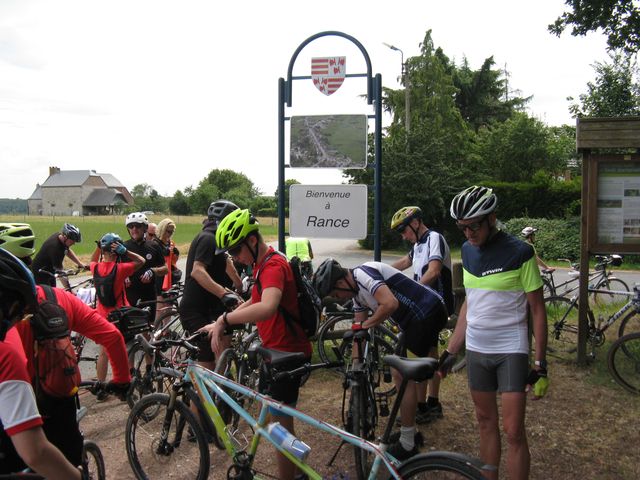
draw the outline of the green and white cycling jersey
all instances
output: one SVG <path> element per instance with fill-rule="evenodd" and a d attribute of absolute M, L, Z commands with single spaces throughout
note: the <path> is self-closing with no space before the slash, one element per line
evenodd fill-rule
<path fill-rule="evenodd" d="M 465 242 L 462 247 L 463 279 L 466 292 L 467 312 L 466 348 L 480 353 L 529 353 L 526 294 L 541 288 L 542 282 L 536 261 L 535 252 L 531 245 L 499 230 L 483 247 L 477 247 Z"/>

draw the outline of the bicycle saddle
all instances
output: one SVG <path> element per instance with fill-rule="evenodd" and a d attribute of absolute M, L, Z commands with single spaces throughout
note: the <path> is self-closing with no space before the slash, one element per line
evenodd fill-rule
<path fill-rule="evenodd" d="M 263 358 L 265 362 L 270 364 L 272 367 L 276 367 L 280 365 L 298 362 L 302 362 L 305 360 L 305 356 L 303 352 L 286 352 L 267 348 L 260 346 L 256 350 Z"/>
<path fill-rule="evenodd" d="M 393 368 L 399 371 L 403 378 L 420 382 L 432 378 L 437 368 L 438 360 L 431 358 L 407 358 L 394 355 L 388 355 L 383 358 L 383 362 Z"/>

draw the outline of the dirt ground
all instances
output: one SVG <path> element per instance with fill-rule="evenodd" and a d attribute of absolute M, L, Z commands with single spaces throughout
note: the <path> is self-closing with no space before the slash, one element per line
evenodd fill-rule
<path fill-rule="evenodd" d="M 589 370 L 569 365 L 550 365 L 551 388 L 544 400 L 527 402 L 527 429 L 532 459 L 531 479 L 640 479 L 640 399 L 625 392 L 614 385 L 595 386 L 588 381 Z M 449 450 L 479 456 L 478 438 L 473 408 L 466 384 L 465 372 L 448 377 L 443 383 L 441 396 L 445 417 L 431 425 L 419 427 L 425 436 L 426 442 L 422 450 Z M 93 395 L 83 394 L 82 403 L 90 409 L 82 424 L 85 436 L 99 443 L 105 457 L 108 479 L 134 479 L 127 460 L 124 444 L 124 429 L 129 410 L 126 404 L 113 399 L 103 403 L 96 403 Z M 342 391 L 340 379 L 326 371 L 314 374 L 302 390 L 299 406 L 301 410 L 340 426 Z M 335 438 L 311 429 L 304 425 L 296 424 L 297 436 L 312 447 L 312 465 L 329 478 L 341 478 L 339 474 L 348 473 L 348 478 L 355 478 L 352 472 L 353 454 L 349 448 L 343 447 L 332 467 L 325 466 L 337 448 Z M 228 464 L 225 455 L 212 446 L 210 450 L 212 467 L 210 479 L 224 479 Z M 274 476 L 273 450 L 267 443 L 261 444 L 256 469 Z M 501 478 L 506 478 L 502 467 Z M 503 468 L 504 464 L 504 444 L 503 440 Z"/>

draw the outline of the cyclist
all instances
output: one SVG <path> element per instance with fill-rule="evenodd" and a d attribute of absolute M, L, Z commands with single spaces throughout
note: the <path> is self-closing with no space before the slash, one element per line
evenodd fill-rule
<path fill-rule="evenodd" d="M 186 264 L 184 293 L 179 307 L 181 324 L 186 331 L 193 332 L 214 321 L 224 312 L 238 302 L 238 297 L 230 292 L 228 288 L 241 286 L 241 282 L 230 258 L 226 253 L 216 253 L 217 247 L 215 233 L 220 222 L 230 213 L 239 208 L 232 202 L 222 199 L 210 204 L 207 214 L 207 219 L 202 229 L 193 240 L 190 246 Z M 198 356 L 198 363 L 209 369 L 215 369 L 215 357 L 209 340 L 205 339 L 197 344 L 200 349 Z"/>
<path fill-rule="evenodd" d="M 25 223 L 0 223 L 0 244 L 2 248 L 11 253 L 28 266 L 32 264 L 32 256 L 35 252 L 35 235 L 30 225 Z"/>
<path fill-rule="evenodd" d="M 12 326 L 36 308 L 36 287 L 32 274 L 21 261 L 10 253 L 0 247 L 0 474 L 10 474 L 24 469 L 24 463 L 40 475 L 52 480 L 81 480 L 81 471 L 72 465 L 57 448 L 48 441 L 42 429 L 42 419 L 38 411 L 35 397 L 26 366 L 24 353 L 18 333 Z"/>
<path fill-rule="evenodd" d="M 215 323 L 202 328 L 210 334 L 213 351 L 220 351 L 222 337 L 227 326 L 235 324 L 255 323 L 264 347 L 289 352 L 301 352 L 310 359 L 312 352 L 311 344 L 297 322 L 287 323 L 283 314 L 283 309 L 299 319 L 297 290 L 292 270 L 285 256 L 278 253 L 265 243 L 259 231 L 258 223 L 248 210 L 238 209 L 227 215 L 218 227 L 216 234 L 217 252 L 227 252 L 237 261 L 246 265 L 253 265 L 254 278 L 259 278 L 260 287 L 256 284 L 252 287 L 251 298 L 232 312 L 219 316 Z M 297 403 L 300 385 L 300 377 L 293 379 L 285 379 L 268 385 L 269 395 L 276 400 L 293 407 Z M 282 480 L 292 480 L 295 474 L 295 466 L 278 451 L 277 458 L 279 473 L 278 478 Z M 275 420 L 295 436 L 293 419 L 273 409 L 271 413 Z M 267 385 L 260 384 L 260 388 L 263 392 Z"/>
<path fill-rule="evenodd" d="M 449 315 L 454 313 L 454 303 L 452 283 L 452 273 L 450 251 L 447 243 L 442 235 L 428 228 L 424 222 L 422 210 L 416 206 L 407 206 L 399 209 L 393 216 L 391 222 L 391 228 L 401 235 L 403 239 L 412 244 L 412 248 L 409 253 L 390 265 L 402 271 L 412 266 L 414 272 L 413 279 L 436 290 L 443 297 Z M 418 410 L 415 423 L 422 424 L 435 420 L 443 416 L 442 406 L 439 400 L 439 393 L 440 379 L 438 375 L 427 382 L 422 383 L 417 387 L 418 403 Z M 429 354 L 432 358 L 438 358 L 438 347 L 437 342 Z"/>
<path fill-rule="evenodd" d="M 118 308 L 129 305 L 125 292 L 125 279 L 144 265 L 145 261 L 140 255 L 126 249 L 119 235 L 112 233 L 106 233 L 101 239 L 91 258 L 90 269 L 94 277 L 94 283 L 96 287 L 96 309 L 104 318 L 108 318 L 109 313 Z M 107 375 L 107 357 L 105 349 L 101 347 L 96 365 L 97 377 L 99 381 L 104 382 Z M 109 396 L 103 389 L 96 397 L 98 401 L 103 401 Z M 130 261 L 122 261 L 126 259 Z"/>
<path fill-rule="evenodd" d="M 77 227 L 69 223 L 65 223 L 60 232 L 55 233 L 45 240 L 34 259 L 31 268 L 37 283 L 47 284 L 55 288 L 56 284 L 55 278 L 50 274 L 54 274 L 56 270 L 62 270 L 65 255 L 75 263 L 78 268 L 87 268 L 71 249 L 71 246 L 82 241 L 81 232 Z M 69 283 L 67 277 L 60 277 L 60 281 L 65 288 L 69 288 Z M 43 270 L 50 273 L 43 273 L 39 270 Z"/>
<path fill-rule="evenodd" d="M 157 295 L 155 278 L 164 276 L 168 270 L 165 264 L 162 250 L 156 242 L 146 240 L 145 236 L 149 223 L 145 214 L 140 212 L 133 212 L 127 216 L 125 222 L 130 238 L 124 244 L 127 250 L 135 253 L 145 259 L 145 265 L 128 278 L 126 285 L 126 293 L 129 303 L 134 306 L 140 301 L 152 301 L 156 300 Z M 156 305 L 150 304 L 150 318 L 155 319 Z"/>
<path fill-rule="evenodd" d="M 461 250 L 466 298 L 447 348 L 441 355 L 440 368 L 443 376 L 449 371 L 466 337 L 466 359 L 469 385 L 479 425 L 481 458 L 485 463 L 496 467 L 494 471 L 484 473 L 488 478 L 497 479 L 501 453 L 497 391 L 501 394 L 502 426 L 508 444 L 506 464 L 507 476 L 513 479 L 529 478 L 530 458 L 525 428 L 526 393 L 535 384 L 535 396 L 544 396 L 548 385 L 546 363 L 547 326 L 540 274 L 535 261 L 535 252 L 532 246 L 496 228 L 496 210 L 498 199 L 491 189 L 480 186 L 471 186 L 455 196 L 451 204 L 450 213 L 467 239 Z M 535 365 L 529 372 L 529 355 L 527 309 L 531 311 L 535 341 Z"/>
<path fill-rule="evenodd" d="M 539 230 L 533 227 L 527 226 L 521 231 L 521 235 L 525 240 L 528 244 L 534 245 L 535 239 L 535 233 Z M 553 273 L 556 269 L 548 266 L 536 253 L 536 261 L 539 267 L 548 272 Z"/>
<path fill-rule="evenodd" d="M 299 257 L 301 264 L 301 273 L 310 280 L 314 272 L 313 271 L 312 260 L 314 257 L 310 241 L 306 238 L 296 237 L 288 237 L 285 242 L 286 255 L 290 261 L 295 256 Z"/>
<path fill-rule="evenodd" d="M 371 328 L 390 317 L 398 324 L 403 333 L 402 350 L 408 350 L 419 357 L 426 357 L 438 342 L 439 332 L 445 325 L 448 317 L 444 301 L 436 291 L 409 278 L 397 269 L 379 262 L 368 262 L 353 269 L 345 269 L 335 260 L 328 258 L 319 266 L 314 275 L 314 286 L 322 299 L 329 296 L 344 300 L 353 298 L 354 324 L 364 328 Z M 416 383 L 409 382 L 401 404 L 401 427 L 399 439 L 389 447 L 389 452 L 398 459 L 404 460 L 418 453 L 418 449 L 415 443 L 416 428 L 415 423 L 417 404 Z M 394 380 L 399 387 L 401 379 L 397 371 L 393 370 Z M 368 317 L 368 311 L 374 312 Z"/>

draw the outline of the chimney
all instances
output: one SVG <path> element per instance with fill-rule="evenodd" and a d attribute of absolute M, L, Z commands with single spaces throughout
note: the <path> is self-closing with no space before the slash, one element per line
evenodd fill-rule
<path fill-rule="evenodd" d="M 49 168 L 49 176 L 52 176 L 58 173 L 60 173 L 60 169 L 59 167 L 51 166 Z"/>

